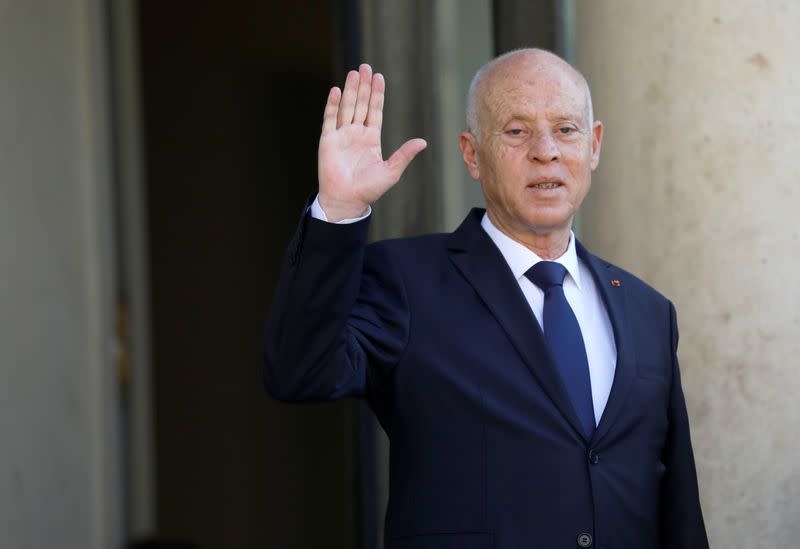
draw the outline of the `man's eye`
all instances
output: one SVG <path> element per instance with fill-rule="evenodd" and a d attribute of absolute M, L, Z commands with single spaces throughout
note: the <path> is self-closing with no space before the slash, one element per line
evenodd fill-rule
<path fill-rule="evenodd" d="M 559 130 L 561 133 L 567 135 L 575 131 L 575 128 L 569 127 L 560 127 Z"/>
<path fill-rule="evenodd" d="M 508 130 L 508 133 L 513 136 L 520 136 L 523 134 L 523 130 L 518 128 L 514 128 L 516 129 L 512 129 Z"/>

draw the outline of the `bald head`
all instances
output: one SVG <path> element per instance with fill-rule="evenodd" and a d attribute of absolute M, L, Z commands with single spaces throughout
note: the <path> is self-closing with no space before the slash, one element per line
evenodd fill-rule
<path fill-rule="evenodd" d="M 593 127 L 593 111 L 590 90 L 587 82 L 583 75 L 563 59 L 548 51 L 535 48 L 528 48 L 510 51 L 489 61 L 478 70 L 472 80 L 468 91 L 466 119 L 468 129 L 476 138 L 480 138 L 482 114 L 486 106 L 486 97 L 496 80 L 524 70 L 534 73 L 551 74 L 556 73 L 562 75 L 573 82 L 585 95 L 587 119 L 589 128 Z"/>

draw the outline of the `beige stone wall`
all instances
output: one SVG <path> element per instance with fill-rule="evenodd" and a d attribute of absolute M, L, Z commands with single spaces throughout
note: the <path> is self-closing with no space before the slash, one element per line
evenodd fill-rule
<path fill-rule="evenodd" d="M 621 0 L 613 2 L 583 2 L 578 5 L 577 62 L 591 83 L 597 116 L 606 123 L 606 136 L 600 166 L 583 212 L 583 240 L 597 253 L 634 272 L 672 298 L 678 310 L 681 333 L 680 354 L 685 392 L 691 417 L 702 499 L 712 547 L 800 547 L 800 255 L 800 2 Z"/>

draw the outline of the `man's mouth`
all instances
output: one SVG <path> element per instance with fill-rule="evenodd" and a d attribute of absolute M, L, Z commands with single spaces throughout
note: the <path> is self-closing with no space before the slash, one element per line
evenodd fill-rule
<path fill-rule="evenodd" d="M 542 181 L 540 182 L 532 183 L 527 186 L 531 188 L 542 189 L 554 189 L 562 185 L 561 181 Z"/>

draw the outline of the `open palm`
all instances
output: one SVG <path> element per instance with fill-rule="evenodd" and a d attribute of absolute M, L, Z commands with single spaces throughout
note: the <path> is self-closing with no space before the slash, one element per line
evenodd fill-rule
<path fill-rule="evenodd" d="M 410 139 L 387 159 L 383 160 L 381 148 L 381 132 L 385 84 L 382 74 L 373 75 L 370 66 L 363 63 L 358 70 L 348 73 L 343 92 L 336 87 L 331 89 L 325 109 L 318 156 L 319 184 L 319 202 L 329 221 L 337 221 L 362 215 L 369 205 L 373 203 L 398 181 L 411 160 L 427 146 L 423 139 Z"/>

